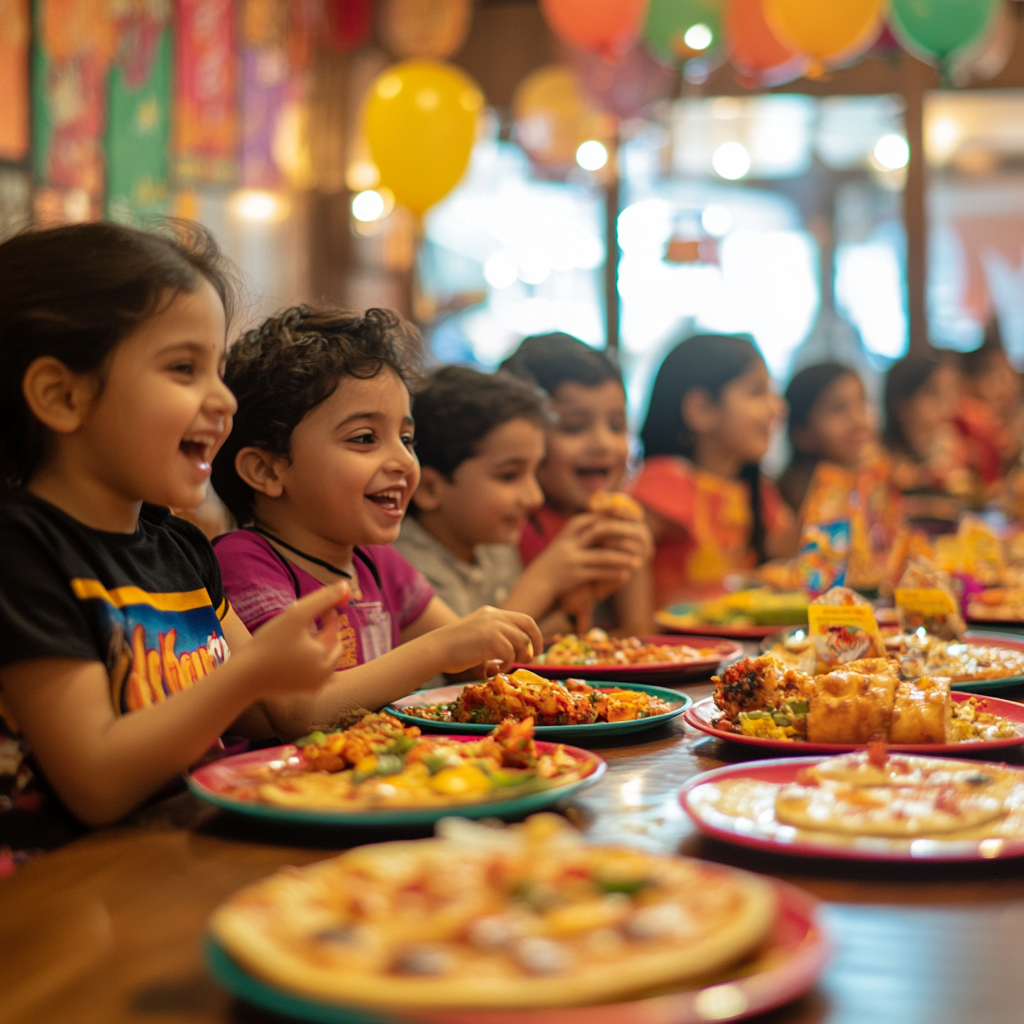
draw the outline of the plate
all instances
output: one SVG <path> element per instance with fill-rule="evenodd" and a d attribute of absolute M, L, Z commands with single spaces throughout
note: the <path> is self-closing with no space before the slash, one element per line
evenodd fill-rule
<path fill-rule="evenodd" d="M 1019 835 L 1002 838 L 943 840 L 926 838 L 902 839 L 879 837 L 850 837 L 798 829 L 775 822 L 772 803 L 754 809 L 749 816 L 736 816 L 725 813 L 716 807 L 717 784 L 726 779 L 747 779 L 756 782 L 779 784 L 793 782 L 801 769 L 826 759 L 821 757 L 756 761 L 722 767 L 696 776 L 682 788 L 679 795 L 680 803 L 701 831 L 723 841 L 768 852 L 823 858 L 896 862 L 983 861 L 1024 856 L 1024 822 Z"/>
<path fill-rule="evenodd" d="M 614 687 L 597 687 L 597 689 L 624 689 L 644 692 L 676 705 L 666 714 L 646 718 L 613 723 L 603 722 L 589 724 L 558 726 L 534 726 L 534 734 L 540 740 L 569 740 L 584 743 L 591 739 L 627 735 L 654 728 L 683 713 L 692 703 L 692 698 L 679 692 L 654 686 L 629 683 Z M 455 730 L 476 736 L 490 732 L 495 726 L 489 724 L 459 723 L 434 721 L 407 714 L 402 710 L 408 706 L 447 703 L 456 698 L 467 684 L 456 684 L 450 686 L 415 692 L 389 705 L 386 709 L 408 725 L 416 725 L 426 732 L 448 732 Z"/>
<path fill-rule="evenodd" d="M 683 719 L 687 724 L 700 731 L 728 741 L 758 747 L 765 750 L 786 752 L 790 754 L 840 753 L 863 749 L 865 744 L 812 743 L 801 741 L 787 741 L 742 735 L 718 729 L 712 724 L 717 709 L 711 696 L 694 704 L 684 712 Z M 1024 734 L 1016 737 L 940 744 L 887 744 L 887 749 L 898 752 L 920 754 L 971 754 L 981 751 L 1024 745 Z M 986 710 L 1024 726 L 1024 705 L 1014 702 L 988 696 Z M 955 693 L 952 698 L 959 703 L 971 699 L 971 694 Z"/>
<path fill-rule="evenodd" d="M 216 806 L 239 813 L 267 819 L 325 825 L 410 825 L 429 824 L 447 816 L 517 818 L 550 806 L 597 782 L 606 771 L 607 765 L 598 755 L 570 746 L 563 748 L 580 762 L 591 762 L 592 767 L 584 777 L 558 786 L 508 799 L 422 808 L 387 808 L 346 811 L 287 808 L 243 800 L 222 792 L 228 787 L 249 781 L 254 770 L 292 756 L 298 751 L 294 745 L 286 745 L 229 757 L 203 766 L 187 776 L 188 786 L 197 797 Z M 542 753 L 554 747 L 550 742 L 538 741 L 537 746 Z M 473 741 L 478 736 L 451 736 L 461 742 Z M 484 731 L 489 732 L 494 727 L 488 726 Z"/>
<path fill-rule="evenodd" d="M 727 640 L 710 643 L 702 636 L 659 635 L 640 637 L 642 642 L 673 646 L 687 645 L 693 647 L 714 648 L 713 656 L 681 663 L 655 663 L 636 665 L 599 664 L 589 665 L 554 665 L 527 663 L 516 663 L 512 669 L 526 669 L 544 677 L 554 679 L 577 678 L 582 674 L 593 680 L 620 682 L 642 682 L 646 680 L 687 681 L 706 679 L 726 660 L 734 659 L 742 654 L 742 646 Z"/>
<path fill-rule="evenodd" d="M 806 623 L 759 625 L 737 625 L 702 623 L 694 623 L 688 620 L 688 616 L 678 609 L 696 606 L 673 606 L 673 609 L 663 609 L 654 613 L 657 624 L 672 633 L 683 633 L 695 638 L 700 637 L 717 637 L 737 639 L 762 639 L 780 631 L 780 629 L 806 627 Z"/>
<path fill-rule="evenodd" d="M 779 913 L 772 935 L 755 955 L 701 987 L 669 992 L 625 1002 L 545 1010 L 405 1011 L 399 1016 L 310 1000 L 273 987 L 241 969 L 212 937 L 207 936 L 205 944 L 206 965 L 217 981 L 237 997 L 271 1012 L 319 1024 L 387 1024 L 394 1021 L 410 1021 L 416 1024 L 653 1024 L 704 1024 L 708 1021 L 738 1021 L 786 1004 L 811 988 L 831 953 L 831 944 L 818 921 L 818 903 L 809 893 L 773 879 L 779 899 Z"/>

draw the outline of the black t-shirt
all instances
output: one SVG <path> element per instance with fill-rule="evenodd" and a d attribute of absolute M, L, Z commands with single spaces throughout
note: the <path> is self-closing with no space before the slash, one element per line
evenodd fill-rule
<path fill-rule="evenodd" d="M 144 505 L 134 534 L 111 533 L 92 529 L 30 493 L 15 490 L 0 498 L 0 666 L 38 658 L 77 658 L 104 663 L 111 680 L 111 698 L 118 713 L 126 713 L 161 701 L 188 687 L 226 659 L 229 653 L 220 624 L 227 611 L 218 562 L 207 540 L 196 527 L 163 508 Z M 32 833 L 22 815 L 40 813 L 51 802 L 0 692 L 0 846 L 25 846 Z M 39 846 L 56 845 L 42 838 Z"/>

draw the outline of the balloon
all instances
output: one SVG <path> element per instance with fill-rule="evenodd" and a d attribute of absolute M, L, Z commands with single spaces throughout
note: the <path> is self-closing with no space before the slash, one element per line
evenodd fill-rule
<path fill-rule="evenodd" d="M 722 0 L 651 0 L 644 27 L 644 39 L 658 57 L 671 62 L 698 57 L 720 48 L 722 44 Z M 687 33 L 694 28 L 699 35 L 697 39 L 686 39 Z M 700 25 L 706 30 L 701 33 Z"/>
<path fill-rule="evenodd" d="M 856 56 L 870 45 L 880 33 L 886 0 L 764 0 L 764 10 L 768 23 L 780 42 L 810 59 L 809 75 L 820 75 L 826 66 L 842 63 Z"/>
<path fill-rule="evenodd" d="M 890 23 L 901 44 L 912 53 L 933 61 L 943 62 L 956 52 L 965 49 L 981 37 L 989 27 L 997 10 L 997 0 L 893 0 Z"/>
<path fill-rule="evenodd" d="M 470 0 L 384 0 L 379 13 L 379 32 L 388 50 L 397 57 L 419 57 L 441 59 L 450 56 L 461 48 L 467 37 L 471 19 Z"/>
<path fill-rule="evenodd" d="M 801 76 L 806 65 L 806 60 L 782 44 L 772 32 L 765 17 L 762 0 L 727 0 L 725 11 L 724 30 L 729 58 L 746 85 L 777 85 Z"/>
<path fill-rule="evenodd" d="M 527 75 L 516 89 L 513 100 L 516 140 L 537 163 L 559 166 L 574 165 L 576 152 L 581 143 L 600 134 L 599 115 L 589 104 L 572 69 L 564 65 L 555 64 L 541 67 Z"/>
<path fill-rule="evenodd" d="M 1015 46 L 1017 34 L 1017 20 L 1008 3 L 999 2 L 995 16 L 988 32 L 969 48 L 956 54 L 951 63 L 950 72 L 953 83 L 958 86 L 964 86 L 970 83 L 990 80 L 1000 73 L 1006 66 Z"/>
<path fill-rule="evenodd" d="M 552 30 L 564 41 L 578 47 L 616 59 L 626 52 L 639 34 L 648 5 L 648 0 L 541 0 L 542 13 Z"/>
<path fill-rule="evenodd" d="M 484 100 L 475 82 L 461 70 L 445 63 L 428 60 L 410 60 L 386 68 L 372 82 L 365 100 L 363 112 L 365 134 L 373 160 L 380 172 L 381 183 L 394 193 L 396 200 L 419 215 L 450 192 L 465 173 L 476 136 L 478 119 Z"/>
<path fill-rule="evenodd" d="M 654 58 L 646 47 L 638 43 L 625 53 L 618 63 L 613 64 L 590 53 L 576 50 L 569 56 L 581 84 L 585 97 L 602 110 L 619 118 L 631 118 L 640 114 L 652 103 L 672 94 L 676 86 L 676 77 L 673 71 Z"/>

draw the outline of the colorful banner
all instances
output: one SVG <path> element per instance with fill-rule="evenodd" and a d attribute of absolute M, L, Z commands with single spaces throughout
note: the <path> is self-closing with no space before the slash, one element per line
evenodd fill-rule
<path fill-rule="evenodd" d="M 176 0 L 177 33 L 175 63 L 175 168 L 179 180 L 185 183 L 206 182 L 233 182 L 237 176 L 236 150 L 238 135 L 236 88 L 237 77 L 234 37 L 234 12 L 231 0 Z"/>
<path fill-rule="evenodd" d="M 288 91 L 288 62 L 283 44 L 242 50 L 242 105 L 241 180 L 244 187 L 262 189 L 280 188 L 282 176 L 274 157 L 274 146 L 284 110 Z"/>
<path fill-rule="evenodd" d="M 51 214 L 59 220 L 59 206 L 65 210 L 64 219 L 83 219 L 99 216 L 104 186 L 104 162 L 102 142 L 105 127 L 107 74 L 116 36 L 108 5 L 104 0 L 41 0 L 37 8 L 37 41 L 32 69 L 34 164 L 37 180 L 43 188 L 44 198 L 52 194 L 60 198 Z"/>
<path fill-rule="evenodd" d="M 111 219 L 127 223 L 167 213 L 169 200 L 170 152 L 170 129 L 173 59 L 168 5 L 157 0 L 144 1 L 134 5 L 123 22 L 119 58 L 110 76 L 107 141 L 107 215 Z"/>
<path fill-rule="evenodd" d="M 19 162 L 27 158 L 29 151 L 29 61 L 30 17 L 28 0 L 0 0 L 0 123 L 0 160 Z"/>

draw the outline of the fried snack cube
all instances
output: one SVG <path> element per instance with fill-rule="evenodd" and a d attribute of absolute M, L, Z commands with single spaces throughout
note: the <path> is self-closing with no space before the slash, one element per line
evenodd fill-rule
<path fill-rule="evenodd" d="M 898 679 L 893 672 L 858 672 L 845 667 L 815 678 L 807 718 L 807 741 L 817 743 L 865 743 L 876 736 L 885 737 L 889 734 Z"/>
<path fill-rule="evenodd" d="M 951 731 L 952 705 L 949 679 L 923 676 L 917 679 L 901 681 L 896 691 L 889 736 L 890 742 L 896 744 L 926 744 L 947 742 Z"/>

